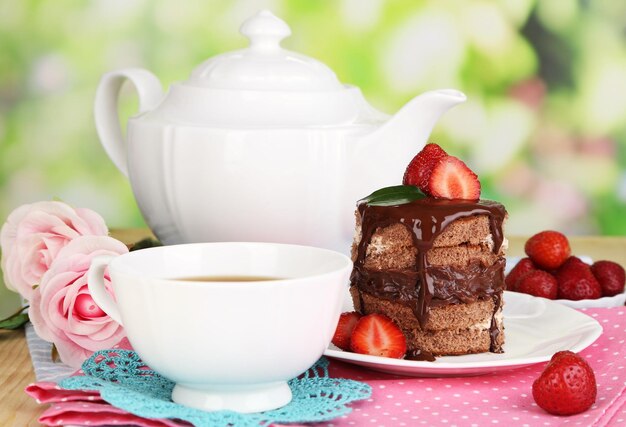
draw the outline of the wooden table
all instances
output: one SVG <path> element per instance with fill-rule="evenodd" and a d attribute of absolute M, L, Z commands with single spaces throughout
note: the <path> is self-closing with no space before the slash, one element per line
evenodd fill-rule
<path fill-rule="evenodd" d="M 23 330 L 16 331 L 0 331 L 0 426 L 5 427 L 13 426 L 17 427 L 34 426 L 39 426 L 37 419 L 46 406 L 37 404 L 23 392 L 24 388 L 35 379 Z M 626 237 L 574 237 L 570 238 L 573 253 L 579 255 L 588 255 L 595 259 L 606 259 L 615 261 L 626 267 Z M 111 235 L 126 243 L 131 243 L 149 235 L 148 230 L 114 230 Z M 516 256 L 523 256 L 524 237 L 509 237 L 510 242 L 509 255 Z"/>

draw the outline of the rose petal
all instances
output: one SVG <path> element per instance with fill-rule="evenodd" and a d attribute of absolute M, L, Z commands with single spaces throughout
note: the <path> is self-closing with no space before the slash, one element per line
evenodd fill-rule
<path fill-rule="evenodd" d="M 29 211 L 26 215 L 20 222 L 17 228 L 17 237 L 34 234 L 45 233 L 57 234 L 71 239 L 79 236 L 78 232 L 67 225 L 67 223 L 61 218 L 43 211 Z"/>
<path fill-rule="evenodd" d="M 85 208 L 76 208 L 75 211 L 82 221 L 73 223 L 77 231 L 83 235 L 101 235 L 105 236 L 108 235 L 108 229 L 103 218 L 93 210 Z"/>
<path fill-rule="evenodd" d="M 78 345 L 66 336 L 60 336 L 55 339 L 54 342 L 62 362 L 76 369 L 80 368 L 83 362 L 92 355 L 94 351 L 90 351 Z"/>
<path fill-rule="evenodd" d="M 39 283 L 41 277 L 52 264 L 64 246 L 81 235 L 97 235 L 106 236 L 108 232 L 103 219 L 98 214 L 91 210 L 82 208 L 75 209 L 64 203 L 56 201 L 51 201 L 22 205 L 11 212 L 5 223 L 0 230 L 0 246 L 2 253 L 0 263 L 7 288 L 19 292 L 24 297 L 30 300 L 32 293 L 32 286 Z"/>
<path fill-rule="evenodd" d="M 86 274 L 93 257 L 103 254 L 115 255 L 127 252 L 127 247 L 121 242 L 107 236 L 78 236 L 60 250 L 52 264 L 41 280 L 41 298 L 38 302 L 37 324 L 45 323 L 37 327 L 56 345 L 63 362 L 76 367 L 94 351 L 111 347 L 120 341 L 125 335 L 123 328 L 106 315 L 91 319 L 85 319 L 75 315 L 74 307 L 77 296 L 88 292 Z M 110 286 L 107 279 L 106 286 Z"/>
<path fill-rule="evenodd" d="M 35 291 L 33 295 L 28 312 L 30 320 L 34 328 L 37 335 L 43 339 L 49 342 L 53 342 L 55 337 L 55 336 L 50 330 L 47 323 L 42 315 L 41 306 L 41 295 L 39 291 Z"/>

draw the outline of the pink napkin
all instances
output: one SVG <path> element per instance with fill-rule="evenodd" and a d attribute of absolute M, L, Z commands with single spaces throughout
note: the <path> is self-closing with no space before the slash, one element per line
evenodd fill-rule
<path fill-rule="evenodd" d="M 364 381 L 373 387 L 373 395 L 369 400 L 352 404 L 353 412 L 330 423 L 318 424 L 337 427 L 360 426 L 485 426 L 489 425 L 524 426 L 612 426 L 626 423 L 626 308 L 621 307 L 583 310 L 602 324 L 604 331 L 600 338 L 580 354 L 588 361 L 594 370 L 598 384 L 598 398 L 592 408 L 582 414 L 566 417 L 553 416 L 540 409 L 533 401 L 531 388 L 533 382 L 544 368 L 545 363 L 497 374 L 472 377 L 442 378 L 420 378 L 402 377 L 380 373 L 337 361 L 331 361 L 330 376 Z M 166 426 L 189 426 L 186 422 L 167 420 L 149 420 L 135 416 L 101 401 L 97 392 L 60 390 L 54 383 L 40 382 L 27 387 L 26 392 L 41 403 L 51 403 L 50 407 L 41 415 L 40 422 L 46 425 L 88 425 L 95 426 L 125 424 L 141 427 Z M 122 341 L 119 348 L 130 348 L 128 341 Z"/>
<path fill-rule="evenodd" d="M 149 419 L 137 416 L 109 404 L 100 398 L 100 393 L 96 391 L 78 390 L 65 390 L 59 387 L 53 382 L 43 381 L 28 385 L 25 390 L 27 394 L 35 399 L 40 404 L 51 404 L 38 419 L 40 423 L 51 426 L 66 425 L 83 425 L 96 426 L 129 425 L 141 427 L 172 427 L 191 426 L 189 422 L 164 419 Z M 115 348 L 126 349 L 132 349 L 127 339 L 123 339 Z M 78 370 L 74 375 L 83 375 L 82 371 Z"/>

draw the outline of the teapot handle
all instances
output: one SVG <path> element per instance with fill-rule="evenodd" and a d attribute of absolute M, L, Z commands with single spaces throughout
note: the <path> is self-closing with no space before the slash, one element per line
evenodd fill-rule
<path fill-rule="evenodd" d="M 154 109 L 163 97 L 161 85 L 157 77 L 147 70 L 136 68 L 129 68 L 107 73 L 102 76 L 96 93 L 94 110 L 96 129 L 101 142 L 106 152 L 116 166 L 128 178 L 127 152 L 118 117 L 118 97 L 120 88 L 126 79 L 130 80 L 136 88 L 139 98 L 139 113 Z"/>

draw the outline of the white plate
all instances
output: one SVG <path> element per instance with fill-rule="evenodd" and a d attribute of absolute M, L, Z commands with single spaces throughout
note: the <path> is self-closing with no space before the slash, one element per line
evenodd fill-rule
<path fill-rule="evenodd" d="M 404 360 L 365 355 L 343 351 L 331 344 L 324 354 L 328 357 L 388 373 L 412 376 L 460 376 L 485 374 L 503 370 L 508 370 L 542 362 L 549 360 L 555 352 L 562 350 L 581 351 L 593 343 L 602 334 L 602 326 L 592 318 L 575 310 L 548 300 L 514 292 L 504 292 L 505 305 L 504 312 L 505 336 L 504 354 L 484 353 L 471 355 L 439 357 L 433 362 Z M 349 307 L 345 307 L 348 311 L 354 309 L 350 300 Z"/>
<path fill-rule="evenodd" d="M 554 300 L 554 302 L 570 307 L 578 309 L 585 308 L 604 308 L 624 306 L 626 302 L 626 289 L 622 293 L 609 297 L 603 297 L 596 299 L 573 300 L 561 299 Z M 507 262 L 505 272 L 507 275 L 513 267 L 518 263 L 521 258 L 519 257 L 507 257 Z M 592 258 L 587 256 L 580 256 L 580 259 L 584 262 L 591 265 L 593 262 Z"/>
<path fill-rule="evenodd" d="M 579 309 L 582 308 L 604 308 L 624 306 L 626 301 L 626 289 L 625 292 L 609 297 L 603 297 L 596 299 L 571 300 L 561 299 L 554 300 L 554 302 L 573 308 Z"/>

